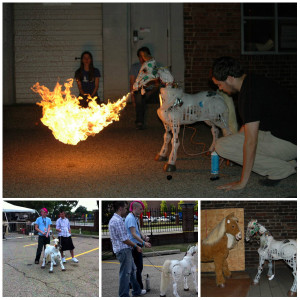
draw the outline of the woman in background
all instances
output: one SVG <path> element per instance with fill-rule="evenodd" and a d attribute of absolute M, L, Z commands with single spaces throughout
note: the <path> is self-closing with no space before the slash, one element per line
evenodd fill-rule
<path fill-rule="evenodd" d="M 97 96 L 96 101 L 99 104 L 104 103 L 100 99 L 98 95 L 99 81 L 100 77 L 101 77 L 99 69 L 95 68 L 93 64 L 93 58 L 91 52 L 86 51 L 81 54 L 81 63 L 80 68 L 76 70 L 75 75 L 75 79 L 76 79 L 79 91 L 79 96 L 83 98 L 80 101 L 81 106 L 86 107 L 88 106 L 89 97 L 93 98 Z"/>

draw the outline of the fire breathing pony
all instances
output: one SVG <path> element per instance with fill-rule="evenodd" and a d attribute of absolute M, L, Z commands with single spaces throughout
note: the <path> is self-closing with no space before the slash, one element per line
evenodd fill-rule
<path fill-rule="evenodd" d="M 225 287 L 225 280 L 224 276 L 228 278 L 231 276 L 231 273 L 228 266 L 227 259 L 230 249 L 234 248 L 238 241 L 242 238 L 242 234 L 240 229 L 238 225 L 238 218 L 234 217 L 234 213 L 231 213 L 222 220 L 209 234 L 201 243 L 201 262 L 214 262 L 215 266 L 216 282 L 217 286 L 221 287 Z"/>

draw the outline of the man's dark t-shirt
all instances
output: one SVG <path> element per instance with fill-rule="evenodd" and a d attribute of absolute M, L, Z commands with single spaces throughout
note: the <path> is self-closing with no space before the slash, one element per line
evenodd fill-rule
<path fill-rule="evenodd" d="M 297 106 L 295 101 L 291 97 L 288 92 L 281 87 L 276 83 L 262 76 L 254 74 L 248 74 L 244 80 L 239 94 L 238 107 L 243 124 L 258 121 L 260 121 L 259 130 L 264 131 L 269 131 L 276 137 L 297 144 Z"/>

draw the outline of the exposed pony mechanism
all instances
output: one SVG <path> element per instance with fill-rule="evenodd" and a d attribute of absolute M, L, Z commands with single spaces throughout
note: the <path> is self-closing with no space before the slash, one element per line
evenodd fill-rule
<path fill-rule="evenodd" d="M 62 262 L 62 260 L 60 250 L 60 246 L 59 239 L 56 239 L 53 235 L 54 245 L 47 244 L 44 253 L 43 262 L 41 268 L 44 269 L 46 264 L 49 262 L 50 262 L 50 268 L 49 273 L 53 273 L 53 266 L 57 264 L 55 263 L 59 263 L 61 267 L 62 271 L 65 271 L 65 268 Z"/>
<path fill-rule="evenodd" d="M 164 142 L 160 152 L 156 155 L 155 160 L 160 161 L 169 161 L 164 165 L 164 170 L 169 172 L 176 171 L 176 167 L 177 151 L 180 144 L 179 139 L 180 125 L 192 124 L 199 121 L 203 121 L 210 126 L 213 138 L 212 144 L 209 149 L 210 152 L 214 151 L 216 141 L 219 135 L 219 131 L 218 127 L 222 129 L 223 137 L 237 132 L 237 124 L 234 106 L 232 98 L 221 92 L 207 91 L 191 95 L 184 93 L 182 89 L 172 87 L 171 84 L 173 78 L 167 69 L 160 69 L 158 75 L 160 79 L 167 87 L 160 89 L 160 107 L 157 111 L 158 116 L 162 121 L 165 128 Z M 171 140 L 172 149 L 168 159 L 167 157 L 168 147 Z"/>
<path fill-rule="evenodd" d="M 215 265 L 216 281 L 217 286 L 224 287 L 225 285 L 225 280 L 224 276 L 229 278 L 231 275 L 227 262 L 227 258 L 229 254 L 229 250 L 235 247 L 238 241 L 242 238 L 242 234 L 238 225 L 238 218 L 234 217 L 234 213 L 231 213 L 222 220 L 209 234 L 201 243 L 201 262 L 214 262 Z"/>
<path fill-rule="evenodd" d="M 284 260 L 288 266 L 292 268 L 292 273 L 294 277 L 294 281 L 292 286 L 289 292 L 288 291 L 288 296 L 297 296 L 297 241 L 292 239 L 288 239 L 281 241 L 275 240 L 271 233 L 262 225 L 257 222 L 257 220 L 251 220 L 248 224 L 246 234 L 246 241 L 250 241 L 253 236 L 258 236 L 260 241 L 260 246 L 258 250 L 259 256 L 259 262 L 258 271 L 254 279 L 253 283 L 258 285 L 260 278 L 261 274 L 263 270 L 263 266 L 265 261 L 269 261 L 268 266 L 268 273 L 269 281 L 273 279 L 275 275 L 272 269 L 272 261 L 279 260 Z"/>
<path fill-rule="evenodd" d="M 160 296 L 165 298 L 169 284 L 172 279 L 173 285 L 173 296 L 179 297 L 177 290 L 177 284 L 179 280 L 183 277 L 184 283 L 184 291 L 188 291 L 189 289 L 187 281 L 187 277 L 192 273 L 193 281 L 196 293 L 198 293 L 198 289 L 196 268 L 195 259 L 197 259 L 198 251 L 198 244 L 189 248 L 182 260 L 166 260 L 163 265 L 163 269 L 161 275 Z"/>

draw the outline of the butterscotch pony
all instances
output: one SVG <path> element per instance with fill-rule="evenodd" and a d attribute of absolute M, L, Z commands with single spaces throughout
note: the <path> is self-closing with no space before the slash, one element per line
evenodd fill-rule
<path fill-rule="evenodd" d="M 215 265 L 216 281 L 217 286 L 225 287 L 225 279 L 223 275 L 224 273 L 225 277 L 231 277 L 231 273 L 228 267 L 227 258 L 229 254 L 229 250 L 233 248 L 242 237 L 242 234 L 237 223 L 238 219 L 234 217 L 234 213 L 231 213 L 220 222 L 201 243 L 201 262 L 211 262 L 213 261 Z"/>

